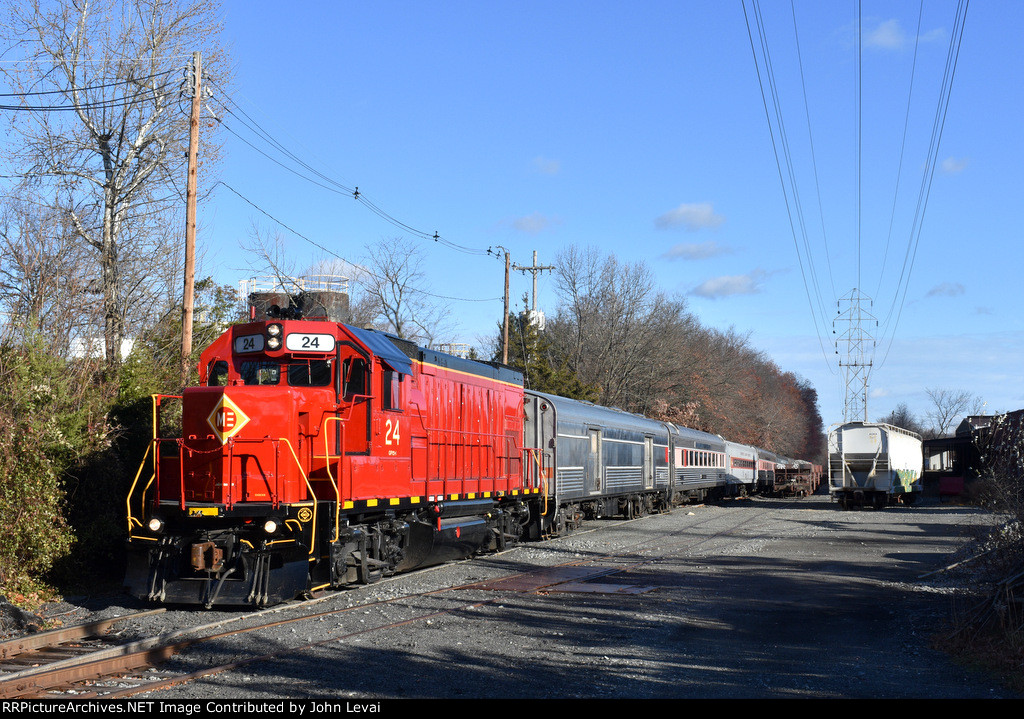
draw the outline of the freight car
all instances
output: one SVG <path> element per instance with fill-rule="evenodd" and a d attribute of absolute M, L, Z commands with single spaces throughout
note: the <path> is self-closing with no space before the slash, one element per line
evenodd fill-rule
<path fill-rule="evenodd" d="M 804 460 L 797 460 L 779 456 L 774 476 L 775 481 L 767 493 L 777 496 L 794 496 L 801 497 L 810 495 L 816 492 L 820 484 L 822 469 L 820 465 L 816 465 Z"/>
<path fill-rule="evenodd" d="M 128 591 L 145 600 L 206 605 L 268 605 L 321 589 L 373 582 L 385 576 L 571 530 L 585 519 L 612 515 L 634 517 L 693 500 L 755 493 L 760 463 L 775 455 L 709 434 L 609 408 L 524 389 L 522 374 L 501 365 L 467 360 L 427 349 L 387 334 L 331 322 L 295 318 L 275 318 L 233 326 L 200 355 L 200 386 L 186 388 L 180 398 L 156 397 L 151 476 L 143 483 L 142 467 L 128 497 Z M 167 432 L 167 405 L 180 410 L 180 433 Z"/>
<path fill-rule="evenodd" d="M 829 492 L 843 509 L 856 505 L 870 505 L 881 509 L 892 502 L 913 503 L 920 496 L 923 459 L 921 437 L 911 431 L 884 423 L 850 422 L 833 428 L 828 435 L 829 466 Z"/>

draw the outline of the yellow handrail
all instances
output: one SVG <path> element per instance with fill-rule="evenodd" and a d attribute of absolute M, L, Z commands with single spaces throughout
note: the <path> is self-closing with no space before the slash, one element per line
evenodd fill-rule
<path fill-rule="evenodd" d="M 337 455 L 330 455 L 328 445 L 327 426 L 330 421 L 342 422 L 342 418 L 334 416 L 325 416 L 323 421 L 321 433 L 324 440 L 324 456 L 315 458 L 324 458 L 329 481 L 335 492 L 336 502 L 334 530 L 333 543 L 338 541 L 340 525 L 340 512 L 341 504 L 339 487 L 333 476 L 330 467 L 332 458 L 343 458 L 344 452 L 344 433 L 345 427 L 343 423 L 342 428 L 342 437 L 341 454 Z M 343 465 L 340 464 L 339 481 L 341 478 L 340 473 L 344 471 Z M 314 502 L 316 498 L 314 494 Z"/>
<path fill-rule="evenodd" d="M 310 495 L 313 499 L 313 524 L 312 539 L 310 546 L 309 555 L 313 555 L 315 547 L 317 522 L 316 520 L 317 512 L 317 505 L 315 493 L 306 474 L 302 468 L 296 453 L 290 442 L 287 438 L 279 438 L 279 441 L 285 443 L 288 447 L 298 470 L 305 482 Z"/>
<path fill-rule="evenodd" d="M 131 533 L 133 527 L 133 523 L 141 527 L 143 523 L 139 520 L 134 518 L 130 506 L 131 500 L 151 449 L 155 444 L 155 439 L 149 443 L 131 486 L 126 499 L 126 505 L 128 532 Z M 155 470 L 146 485 L 146 487 L 143 491 L 143 505 L 141 509 L 144 518 L 144 502 L 145 492 L 155 478 Z"/>

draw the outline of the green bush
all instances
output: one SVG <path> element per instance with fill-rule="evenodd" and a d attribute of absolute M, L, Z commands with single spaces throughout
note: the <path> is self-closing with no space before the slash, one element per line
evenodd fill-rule
<path fill-rule="evenodd" d="M 66 493 L 64 481 L 69 470 L 84 456 L 104 446 L 108 434 L 97 390 L 81 374 L 89 371 L 83 367 L 69 367 L 67 361 L 49 354 L 39 334 L 28 333 L 20 343 L 8 342 L 0 347 L 0 527 L 0 579 L 6 591 L 23 592 L 39 587 L 39 582 L 58 560 L 69 553 L 75 538 L 65 518 Z"/>

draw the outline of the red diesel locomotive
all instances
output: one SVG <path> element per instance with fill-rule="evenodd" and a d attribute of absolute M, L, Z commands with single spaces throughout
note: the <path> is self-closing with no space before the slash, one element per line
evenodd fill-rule
<path fill-rule="evenodd" d="M 395 337 L 334 322 L 271 318 L 232 327 L 201 354 L 199 386 L 186 388 L 180 398 L 157 397 L 151 451 L 153 471 L 148 483 L 136 479 L 128 499 L 129 558 L 126 584 L 135 596 L 152 601 L 206 604 L 268 605 L 322 588 L 372 582 L 389 574 L 505 546 L 534 526 L 542 479 L 523 440 L 523 376 L 505 367 L 462 359 L 421 348 Z M 166 439 L 169 411 L 180 400 L 180 436 Z"/>

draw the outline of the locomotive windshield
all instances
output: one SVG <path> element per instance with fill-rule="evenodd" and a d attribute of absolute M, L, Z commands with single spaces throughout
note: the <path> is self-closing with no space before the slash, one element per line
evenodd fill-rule
<path fill-rule="evenodd" d="M 247 361 L 241 363 L 240 372 L 244 384 L 249 386 L 260 385 L 278 385 L 280 378 L 280 368 L 279 364 L 275 362 L 257 361 Z"/>
<path fill-rule="evenodd" d="M 332 381 L 332 359 L 314 359 L 290 361 L 284 364 L 270 361 L 247 361 L 240 363 L 239 372 L 243 383 L 248 386 L 269 385 L 280 385 L 283 365 L 287 385 L 294 387 L 320 387 L 329 386 Z M 223 373 L 211 372 L 209 385 L 226 384 L 226 366 Z"/>
<path fill-rule="evenodd" d="M 289 386 L 311 386 L 320 387 L 330 385 L 332 380 L 332 361 L 328 359 L 317 359 L 292 362 L 287 365 L 287 381 Z"/>
<path fill-rule="evenodd" d="M 210 366 L 207 386 L 226 386 L 228 382 L 229 367 L 227 362 L 222 360 L 214 361 Z"/>

